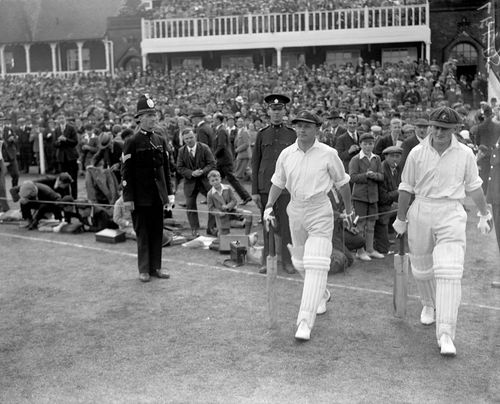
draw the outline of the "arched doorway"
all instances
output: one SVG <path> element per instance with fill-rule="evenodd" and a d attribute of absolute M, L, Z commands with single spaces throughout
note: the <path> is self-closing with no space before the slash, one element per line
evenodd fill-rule
<path fill-rule="evenodd" d="M 457 76 L 458 80 L 463 74 L 465 76 L 468 82 L 471 82 L 478 71 L 479 57 L 478 52 L 475 46 L 468 42 L 459 42 L 453 46 L 453 47 L 450 51 L 450 57 L 457 60 Z"/>

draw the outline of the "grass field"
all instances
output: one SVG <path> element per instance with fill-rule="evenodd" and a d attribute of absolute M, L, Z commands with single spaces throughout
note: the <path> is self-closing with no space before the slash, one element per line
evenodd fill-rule
<path fill-rule="evenodd" d="M 491 288 L 490 282 L 500 274 L 500 259 L 493 233 L 485 237 L 479 236 L 475 228 L 477 218 L 470 213 L 466 266 L 456 342 L 458 354 L 455 358 L 441 358 L 436 343 L 434 326 L 426 327 L 419 324 L 420 305 L 412 282 L 410 286 L 409 317 L 404 321 L 395 319 L 392 313 L 392 256 L 370 264 L 357 262 L 344 274 L 329 275 L 332 297 L 327 313 L 318 319 L 309 342 L 299 343 L 293 338 L 302 287 L 299 276 L 280 273 L 278 283 L 279 299 L 279 329 L 271 332 L 266 323 L 266 278 L 250 265 L 232 269 L 221 266 L 224 256 L 209 250 L 188 250 L 180 246 L 164 248 L 164 266 L 171 270 L 171 279 L 140 283 L 137 278 L 135 247 L 133 242 L 111 245 L 95 242 L 93 234 L 67 235 L 22 230 L 13 225 L 0 225 L 0 403 L 335 403 L 339 402 L 386 403 L 500 403 L 500 289 Z"/>

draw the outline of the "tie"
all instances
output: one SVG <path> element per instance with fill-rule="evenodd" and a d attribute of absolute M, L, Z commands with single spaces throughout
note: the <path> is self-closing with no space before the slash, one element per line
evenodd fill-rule
<path fill-rule="evenodd" d="M 190 154 L 193 159 L 195 158 L 195 153 L 194 148 L 191 148 L 190 150 Z"/>

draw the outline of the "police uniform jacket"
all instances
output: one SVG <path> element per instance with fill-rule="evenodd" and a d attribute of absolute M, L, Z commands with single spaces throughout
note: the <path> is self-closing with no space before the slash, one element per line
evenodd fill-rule
<path fill-rule="evenodd" d="M 125 140 L 123 151 L 122 179 L 123 191 L 123 200 L 126 202 L 132 201 L 137 206 L 152 206 L 160 201 L 164 205 L 168 203 L 168 196 L 173 194 L 172 185 L 170 179 L 169 159 L 166 142 L 164 138 L 158 134 L 140 129 L 136 133 Z"/>
<path fill-rule="evenodd" d="M 277 159 L 283 149 L 293 144 L 296 140 L 296 134 L 293 129 L 282 124 L 278 125 L 270 125 L 260 130 L 257 134 L 252 155 L 252 194 L 268 194 L 271 187 L 271 178 L 274 173 Z"/>
<path fill-rule="evenodd" d="M 490 175 L 488 180 L 487 197 L 487 202 L 493 204 L 500 204 L 500 146 L 497 142 L 496 148 L 492 150 L 490 161 Z M 500 143 L 500 137 L 499 140 Z"/>

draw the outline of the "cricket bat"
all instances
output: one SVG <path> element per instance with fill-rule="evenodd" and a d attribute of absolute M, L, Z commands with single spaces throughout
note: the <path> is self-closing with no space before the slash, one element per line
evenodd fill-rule
<path fill-rule="evenodd" d="M 269 227 L 269 253 L 267 257 L 266 267 L 267 269 L 267 292 L 268 314 L 269 328 L 274 329 L 278 328 L 277 307 L 277 293 L 276 289 L 277 273 L 277 262 L 278 260 L 276 250 L 274 233 L 274 229 L 271 224 Z"/>
<path fill-rule="evenodd" d="M 400 236 L 400 244 L 399 253 L 394 255 L 394 272 L 393 295 L 394 316 L 405 319 L 407 310 L 408 280 L 409 257 L 405 252 L 405 236 L 404 234 Z"/>

